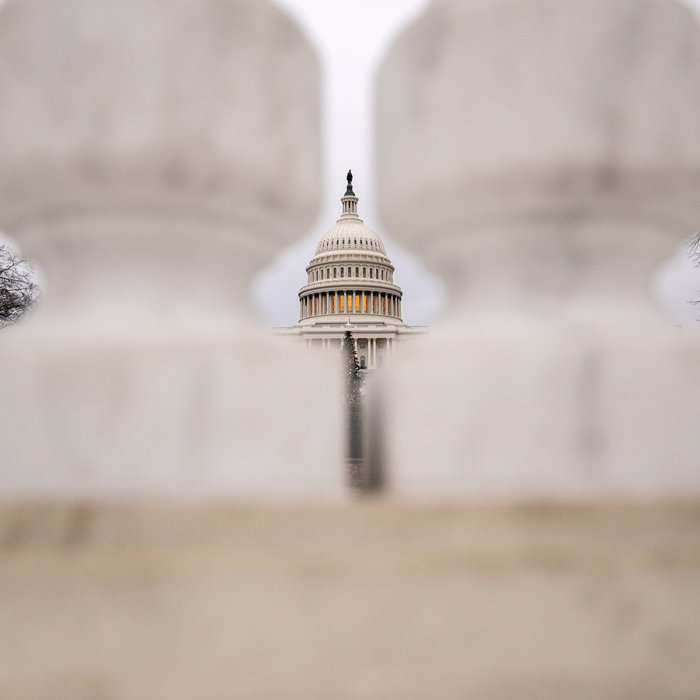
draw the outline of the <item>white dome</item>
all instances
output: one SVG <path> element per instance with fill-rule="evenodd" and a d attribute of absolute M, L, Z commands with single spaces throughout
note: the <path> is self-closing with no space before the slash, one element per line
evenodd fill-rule
<path fill-rule="evenodd" d="M 348 171 L 348 187 L 342 199 L 342 214 L 334 226 L 321 237 L 314 256 L 307 267 L 307 283 L 299 290 L 300 308 L 300 324 L 309 326 L 318 323 L 335 323 L 340 316 L 355 317 L 374 323 L 400 322 L 401 289 L 393 283 L 394 268 L 387 256 L 384 245 L 378 234 L 365 225 L 356 212 L 358 200 L 352 189 L 352 175 Z"/>
<path fill-rule="evenodd" d="M 347 250 L 361 250 L 386 255 L 385 247 L 379 235 L 364 224 L 361 219 L 345 215 L 321 237 L 316 249 L 316 255 Z"/>

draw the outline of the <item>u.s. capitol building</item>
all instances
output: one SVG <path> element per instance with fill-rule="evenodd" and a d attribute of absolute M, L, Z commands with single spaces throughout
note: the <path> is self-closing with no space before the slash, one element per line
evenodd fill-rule
<path fill-rule="evenodd" d="M 320 239 L 314 256 L 307 267 L 307 282 L 299 291 L 300 321 L 286 332 L 301 337 L 308 345 L 339 350 L 346 331 L 350 330 L 355 343 L 360 369 L 373 369 L 381 366 L 386 356 L 391 354 L 395 344 L 410 336 L 425 333 L 425 328 L 407 326 L 402 320 L 402 289 L 394 283 L 393 277 L 395 269 L 387 255 L 384 244 L 378 234 L 364 224 L 357 211 L 358 198 L 353 191 L 352 174 L 348 172 L 346 192 L 341 199 L 342 211 L 340 218 Z"/>

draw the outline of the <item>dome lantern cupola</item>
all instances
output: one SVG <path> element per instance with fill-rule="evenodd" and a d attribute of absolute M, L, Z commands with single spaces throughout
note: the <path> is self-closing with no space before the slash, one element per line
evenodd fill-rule
<path fill-rule="evenodd" d="M 352 184 L 353 178 L 352 171 L 348 169 L 347 178 L 347 186 L 345 194 L 341 199 L 342 205 L 342 213 L 341 217 L 358 217 L 357 212 L 357 205 L 358 199 L 355 195 Z"/>

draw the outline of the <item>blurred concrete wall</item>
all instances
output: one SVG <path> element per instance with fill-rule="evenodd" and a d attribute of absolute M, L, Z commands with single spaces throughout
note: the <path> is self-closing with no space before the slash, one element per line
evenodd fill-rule
<path fill-rule="evenodd" d="M 388 233 L 420 255 L 449 286 L 450 298 L 445 321 L 422 346 L 406 347 L 404 358 L 389 369 L 387 451 L 394 489 L 402 493 L 481 498 L 543 495 L 699 493 L 700 346 L 696 338 L 681 334 L 655 312 L 648 291 L 652 271 L 697 228 L 700 217 L 700 31 L 690 10 L 667 0 L 506 0 L 486 3 L 443 0 L 434 4 L 393 46 L 381 70 L 377 86 L 380 200 Z"/>
<path fill-rule="evenodd" d="M 639 508 L 614 502 L 606 507 L 420 508 L 377 501 L 353 507 L 277 508 L 38 507 L 0 506 L 0 695 L 13 700 L 177 700 L 237 698 L 248 700 L 382 700 L 386 699 L 505 700 L 692 700 L 698 697 L 700 516 L 697 506 Z"/>
<path fill-rule="evenodd" d="M 305 231 L 315 215 L 319 185 L 319 65 L 301 31 L 276 7 L 256 0 L 129 0 L 120 3 L 107 0 L 11 0 L 0 7 L 0 225 L 43 270 L 46 290 L 36 315 L 0 338 L 0 361 L 5 368 L 0 411 L 0 495 L 259 494 L 337 493 L 343 483 L 337 465 L 341 451 L 340 412 L 334 365 L 270 338 L 250 314 L 249 283 L 256 272 Z"/>

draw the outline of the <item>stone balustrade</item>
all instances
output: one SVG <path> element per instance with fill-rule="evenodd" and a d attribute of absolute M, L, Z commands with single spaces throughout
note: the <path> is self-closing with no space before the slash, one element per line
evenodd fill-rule
<path fill-rule="evenodd" d="M 700 345 L 697 338 L 676 329 L 654 309 L 649 292 L 652 272 L 696 229 L 700 220 L 700 91 L 700 33 L 691 9 L 670 1 L 551 0 L 468 3 L 447 0 L 435 3 L 400 37 L 388 54 L 378 80 L 379 192 L 386 232 L 420 256 L 446 284 L 450 295 L 445 321 L 422 344 L 406 348 L 387 381 L 387 449 L 394 490 L 412 495 L 487 498 L 621 494 L 699 493 L 700 434 L 693 425 L 700 408 Z"/>
<path fill-rule="evenodd" d="M 342 459 L 342 414 L 335 363 L 321 356 L 311 372 L 303 348 L 290 347 L 261 327 L 248 310 L 251 278 L 284 246 L 292 243 L 314 219 L 319 189 L 319 65 L 299 28 L 278 7 L 256 0 L 124 0 L 8 0 L 0 11 L 0 225 L 42 269 L 46 285 L 41 303 L 32 319 L 3 334 L 0 359 L 6 368 L 0 419 L 0 440 L 4 446 L 0 485 L 4 497 L 46 495 L 98 497 L 227 495 L 338 494 L 343 488 L 342 474 L 328 467 Z M 308 393 L 318 397 L 303 417 L 297 410 L 299 398 Z M 310 442 L 305 427 L 312 424 L 319 434 Z"/>

